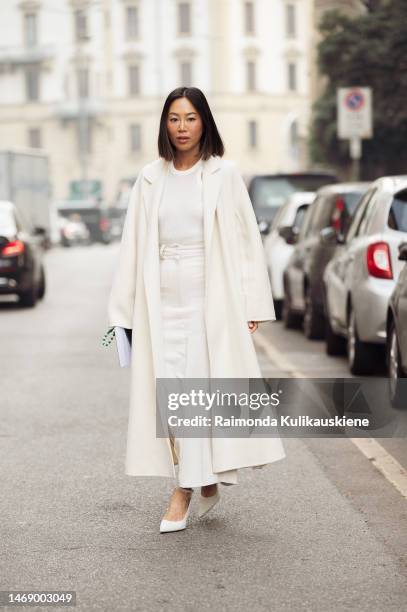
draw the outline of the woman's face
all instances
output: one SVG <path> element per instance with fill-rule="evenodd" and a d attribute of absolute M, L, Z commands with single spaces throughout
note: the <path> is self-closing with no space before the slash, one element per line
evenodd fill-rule
<path fill-rule="evenodd" d="M 202 135 L 203 127 L 202 121 L 200 116 L 195 108 L 187 98 L 183 97 L 173 101 L 169 109 L 167 120 L 167 127 L 169 139 L 178 152 L 194 152 L 198 153 L 200 140 Z"/>

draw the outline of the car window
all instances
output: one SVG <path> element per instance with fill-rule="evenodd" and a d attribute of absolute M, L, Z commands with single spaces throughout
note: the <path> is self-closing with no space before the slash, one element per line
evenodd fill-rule
<path fill-rule="evenodd" d="M 0 235 L 3 234 L 7 235 L 15 233 L 17 229 L 16 225 L 16 221 L 12 210 L 4 208 L 0 208 Z"/>
<path fill-rule="evenodd" d="M 366 193 L 361 199 L 357 207 L 347 233 L 346 236 L 346 241 L 349 242 L 357 235 L 360 225 L 367 207 L 372 197 L 376 193 L 377 189 L 376 187 L 375 189 L 366 191 Z"/>
<path fill-rule="evenodd" d="M 304 204 L 299 207 L 296 213 L 295 218 L 293 223 L 293 227 L 300 229 L 303 225 L 307 210 L 310 206 L 308 204 Z"/>
<path fill-rule="evenodd" d="M 251 200 L 255 209 L 264 207 L 279 208 L 291 194 L 300 191 L 315 191 L 325 185 L 337 182 L 337 178 L 334 175 L 313 173 L 307 174 L 279 175 L 271 175 L 257 176 L 253 177 L 249 188 Z"/>
<path fill-rule="evenodd" d="M 367 205 L 360 224 L 357 230 L 357 235 L 362 235 L 366 234 L 368 229 L 369 223 L 373 216 L 376 208 L 376 205 L 378 201 L 377 193 L 373 194 Z"/>
<path fill-rule="evenodd" d="M 331 206 L 329 207 L 330 211 L 330 218 L 327 225 L 331 225 L 336 231 L 342 235 L 346 235 L 358 204 L 359 203 L 364 192 L 356 191 L 354 192 L 338 193 L 332 197 Z"/>
<path fill-rule="evenodd" d="M 332 205 L 332 197 L 325 195 L 320 195 L 317 199 L 314 213 L 311 221 L 309 234 L 314 234 L 319 233 L 320 230 L 326 227 L 330 224 L 331 211 Z"/>
<path fill-rule="evenodd" d="M 306 212 L 303 224 L 299 236 L 299 241 L 307 237 L 311 234 L 313 219 L 315 215 L 317 208 L 319 198 L 317 197 L 314 201 L 308 208 Z"/>
<path fill-rule="evenodd" d="M 396 194 L 393 199 L 389 212 L 388 221 L 388 226 L 392 229 L 403 232 L 407 232 L 407 189 Z"/>

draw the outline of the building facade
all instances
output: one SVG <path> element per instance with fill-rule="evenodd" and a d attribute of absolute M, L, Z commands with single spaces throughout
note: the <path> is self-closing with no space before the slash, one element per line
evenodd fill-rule
<path fill-rule="evenodd" d="M 159 116 L 166 96 L 174 88 L 183 85 L 199 87 L 205 92 L 226 147 L 226 157 L 237 161 L 243 174 L 279 171 L 296 171 L 307 167 L 306 142 L 312 94 L 312 46 L 314 21 L 313 0 L 2 0 L 0 60 L 0 136 L 2 148 L 27 146 L 44 149 L 50 157 L 55 200 L 69 197 L 71 181 L 101 181 L 104 199 L 113 202 L 120 179 L 136 176 L 144 164 L 156 158 Z"/>

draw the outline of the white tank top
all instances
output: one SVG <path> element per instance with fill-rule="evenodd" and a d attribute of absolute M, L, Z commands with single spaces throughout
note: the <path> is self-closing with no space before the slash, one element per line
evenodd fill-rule
<path fill-rule="evenodd" d="M 163 195 L 158 210 L 159 232 L 159 243 L 172 243 L 189 244 L 203 241 L 203 217 L 202 194 L 202 172 L 203 162 L 201 157 L 191 168 L 184 170 L 177 170 L 171 160 Z"/>

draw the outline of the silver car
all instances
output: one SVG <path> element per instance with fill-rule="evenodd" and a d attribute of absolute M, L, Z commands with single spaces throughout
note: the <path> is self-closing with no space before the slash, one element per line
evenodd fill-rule
<path fill-rule="evenodd" d="M 347 347 L 349 366 L 352 374 L 359 375 L 370 373 L 381 355 L 377 348 L 386 342 L 386 318 L 389 299 L 403 265 L 398 259 L 398 245 L 407 240 L 407 176 L 382 177 L 372 183 L 370 187 L 359 203 L 343 245 L 338 247 L 335 255 L 326 267 L 323 278 L 324 301 L 326 318 L 326 338 L 328 354 L 339 354 L 344 346 L 343 338 L 347 339 Z"/>

